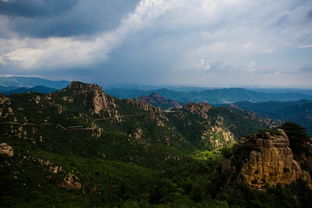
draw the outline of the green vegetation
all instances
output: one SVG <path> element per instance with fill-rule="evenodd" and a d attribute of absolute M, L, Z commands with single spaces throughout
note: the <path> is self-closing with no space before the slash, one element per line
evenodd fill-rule
<path fill-rule="evenodd" d="M 294 153 L 298 155 L 303 154 L 307 154 L 308 152 L 303 144 L 308 139 L 308 135 L 306 129 L 303 127 L 295 123 L 289 122 L 285 122 L 281 127 L 289 137 L 290 146 L 294 152 Z"/>
<path fill-rule="evenodd" d="M 160 109 L 143 110 L 139 105 L 107 96 L 106 101 L 110 101 L 109 109 L 101 114 L 95 114 L 92 110 L 92 95 L 86 91 L 79 91 L 70 88 L 48 95 L 33 93 L 9 96 L 11 103 L 1 103 L 0 130 L 0 143 L 6 143 L 14 148 L 14 157 L 0 156 L 0 195 L 1 207 L 12 208 L 53 207 L 127 207 L 131 208 L 142 207 L 168 208 L 175 207 L 214 208 L 265 207 L 309 207 L 311 192 L 302 182 L 289 187 L 280 187 L 264 192 L 252 191 L 244 187 L 223 187 L 220 175 L 220 167 L 224 157 L 231 157 L 233 150 L 230 144 L 223 149 L 214 150 L 210 147 L 202 148 L 200 144 L 202 132 L 209 130 L 213 126 L 232 132 L 236 139 L 266 126 L 261 122 L 243 113 L 234 112 L 224 107 L 213 108 L 206 113 L 209 118 L 205 119 L 193 113 L 183 110 L 165 114 Z M 79 184 L 78 188 L 61 185 L 72 175 L 71 184 Z M 118 122 L 116 111 L 122 120 Z M 240 163 L 245 158 L 239 158 Z"/>

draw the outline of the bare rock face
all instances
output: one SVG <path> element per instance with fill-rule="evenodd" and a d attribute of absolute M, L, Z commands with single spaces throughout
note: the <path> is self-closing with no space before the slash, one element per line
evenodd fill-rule
<path fill-rule="evenodd" d="M 141 130 L 143 129 L 137 128 L 133 134 L 135 139 L 138 140 L 142 139 L 144 132 Z"/>
<path fill-rule="evenodd" d="M 226 173 L 232 172 L 232 177 L 231 181 L 234 181 L 238 184 L 248 185 L 251 189 L 264 190 L 266 185 L 273 187 L 279 184 L 283 184 L 288 185 L 298 180 L 304 180 L 312 187 L 311 179 L 308 171 L 302 169 L 299 162 L 294 159 L 293 153 L 289 146 L 289 141 L 287 136 L 281 129 L 279 132 L 274 134 L 267 132 L 261 133 L 263 134 L 254 135 L 246 139 L 243 139 L 236 148 L 234 155 L 230 160 L 225 160 L 223 165 L 222 172 Z M 242 165 L 237 165 L 237 163 L 242 163 Z M 237 172 L 234 175 L 233 172 Z"/>
<path fill-rule="evenodd" d="M 82 186 L 81 183 L 77 182 L 77 178 L 73 173 L 69 173 L 63 180 L 59 185 L 59 187 L 67 189 L 80 190 Z"/>
<path fill-rule="evenodd" d="M 209 147 L 213 149 L 217 149 L 224 148 L 230 145 L 232 145 L 236 142 L 235 139 L 234 135 L 228 130 L 219 126 L 210 126 L 210 127 L 202 132 L 201 141 L 201 145 L 205 147 Z"/>
<path fill-rule="evenodd" d="M 130 105 L 133 105 L 147 112 L 156 111 L 161 110 L 157 107 L 155 107 L 151 105 L 151 104 L 144 100 L 140 99 L 126 99 L 126 103 Z"/>
<path fill-rule="evenodd" d="M 168 121 L 168 118 L 167 118 L 159 107 L 156 107 L 144 100 L 134 99 L 126 99 L 126 103 L 129 105 L 133 105 L 141 109 L 146 112 L 145 119 L 145 123 L 151 123 L 151 122 L 157 126 L 163 126 L 165 125 L 164 122 Z"/>
<path fill-rule="evenodd" d="M 109 105 L 107 97 L 104 93 L 102 88 L 99 86 L 95 84 L 85 84 L 80 82 L 74 81 L 68 87 L 69 89 L 78 90 L 78 93 L 87 94 L 92 93 L 92 107 L 95 114 L 100 114 L 100 112 L 108 109 Z"/>
<path fill-rule="evenodd" d="M 102 115 L 102 116 L 111 118 L 116 121 L 120 122 L 121 120 L 114 98 L 110 97 L 111 96 L 106 95 L 101 87 L 95 84 L 86 84 L 78 81 L 74 81 L 67 87 L 59 92 L 64 93 L 63 100 L 72 103 L 76 101 L 77 102 L 81 103 L 93 113 L 98 115 Z M 71 93 L 67 93 L 68 90 Z M 73 96 L 72 98 L 68 96 Z"/>
<path fill-rule="evenodd" d="M 182 108 L 184 109 L 184 110 L 188 112 L 192 113 L 198 116 L 203 119 L 208 119 L 208 113 L 207 115 L 208 111 L 213 107 L 210 104 L 206 103 L 202 102 L 204 103 L 197 103 L 199 104 L 194 103 L 190 103 Z"/>
<path fill-rule="evenodd" d="M 1 143 L 0 146 L 0 155 L 4 155 L 8 157 L 13 157 L 14 153 L 13 148 L 5 143 Z"/>
<path fill-rule="evenodd" d="M 177 101 L 169 99 L 156 93 L 153 93 L 149 96 L 141 96 L 137 99 L 142 100 L 143 100 L 155 106 L 158 106 L 164 108 L 181 108 L 182 106 L 182 104 Z"/>
<path fill-rule="evenodd" d="M 7 118 L 9 114 L 10 115 L 14 114 L 13 113 L 13 109 L 9 106 L 11 105 L 11 101 L 10 98 L 8 98 L 2 95 L 0 95 L 0 118 Z"/>

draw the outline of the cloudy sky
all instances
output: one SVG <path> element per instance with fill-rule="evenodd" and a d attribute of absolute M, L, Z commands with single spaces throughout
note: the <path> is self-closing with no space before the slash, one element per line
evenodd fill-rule
<path fill-rule="evenodd" d="M 244 86 L 261 87 L 297 87 L 312 88 L 312 0 L 158 0 L 0 0 L 0 75 L 15 75 L 38 76 L 53 79 L 79 80 L 98 83 L 106 85 L 120 83 L 159 85 L 163 84 L 220 87 Z"/>

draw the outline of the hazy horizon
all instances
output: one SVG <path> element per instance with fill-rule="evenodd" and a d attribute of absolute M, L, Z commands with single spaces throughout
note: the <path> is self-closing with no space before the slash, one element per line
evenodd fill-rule
<path fill-rule="evenodd" d="M 121 83 L 109 84 L 93 82 L 89 82 L 82 80 L 75 80 L 55 79 L 51 79 L 38 76 L 33 76 L 11 75 L 5 74 L 7 75 L 0 75 L 0 79 L 3 78 L 13 78 L 17 77 L 28 78 L 37 78 L 50 81 L 54 81 L 59 82 L 63 81 L 68 82 L 77 81 L 87 83 L 92 83 L 97 84 L 103 87 L 106 89 L 118 88 L 122 89 L 134 89 L 145 90 L 166 89 L 175 90 L 175 89 L 179 91 L 183 90 L 188 91 L 191 89 L 197 90 L 212 89 L 217 89 L 238 88 L 242 88 L 252 90 L 274 90 L 278 91 L 281 90 L 281 91 L 285 90 L 294 91 L 298 90 L 301 91 L 308 90 L 306 91 L 312 90 L 312 88 L 289 87 L 285 87 L 263 86 L 221 86 L 197 85 L 175 84 L 162 84 L 148 85 L 133 83 Z M 7 85 L 7 87 L 14 87 L 14 85 Z M 5 85 L 2 85 L 0 82 L 0 87 Z M 36 86 L 41 86 L 39 85 L 33 85 Z"/>

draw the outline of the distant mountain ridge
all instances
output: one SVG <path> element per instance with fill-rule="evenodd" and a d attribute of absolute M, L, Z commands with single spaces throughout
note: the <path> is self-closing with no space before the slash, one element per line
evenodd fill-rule
<path fill-rule="evenodd" d="M 17 88 L 22 87 L 31 88 L 37 86 L 42 86 L 55 89 L 60 89 L 64 88 L 69 85 L 70 82 L 68 81 L 63 80 L 61 81 L 54 81 L 46 79 L 33 77 L 25 77 L 17 76 L 14 76 L 10 77 L 0 77 L 0 86 L 2 86 L 2 88 L 13 87 Z M 1 91 L 1 87 L 0 89 Z"/>
<path fill-rule="evenodd" d="M 254 112 L 258 114 L 270 117 L 275 119 L 297 123 L 305 127 L 308 131 L 311 136 L 312 134 L 312 101 L 306 100 L 302 100 L 298 101 L 294 101 L 282 102 L 275 101 L 255 103 L 245 101 L 236 103 L 235 105 L 245 110 Z"/>
<path fill-rule="evenodd" d="M 172 100 L 176 100 L 183 103 L 196 102 L 207 102 L 213 104 L 220 104 L 233 103 L 243 101 L 257 102 L 276 101 L 295 101 L 305 99 L 312 100 L 312 95 L 297 93 L 292 93 L 288 92 L 282 93 L 268 93 L 245 89 L 243 88 L 235 88 L 213 89 L 209 89 L 201 91 L 177 91 L 166 89 L 149 90 L 129 89 L 114 88 L 110 89 L 107 89 L 106 92 L 111 95 L 120 98 L 133 98 L 141 96 L 147 96 L 153 93 L 157 93 L 161 96 L 164 96 Z"/>
<path fill-rule="evenodd" d="M 13 94 L 18 94 L 31 92 L 35 92 L 45 94 L 51 93 L 57 91 L 57 89 L 47 87 L 43 86 L 36 86 L 34 87 L 28 88 L 24 87 L 18 88 L 12 90 L 2 91 L 3 94 L 8 94 L 6 95 Z"/>
<path fill-rule="evenodd" d="M 304 99 L 308 100 L 312 100 L 312 92 L 308 89 L 257 89 L 233 88 L 207 88 L 185 87 L 173 87 L 154 89 L 150 86 L 144 87 L 146 88 L 130 89 L 125 84 L 125 88 L 109 88 L 105 90 L 108 94 L 118 98 L 136 98 L 142 96 L 148 96 L 155 93 L 170 100 L 174 100 L 186 104 L 192 102 L 198 103 L 203 102 L 207 102 L 213 104 L 221 104 L 234 103 L 244 101 L 256 102 L 279 101 L 283 102 L 286 101 L 296 101 Z M 4 93 L 8 94 L 15 93 L 21 93 L 28 92 L 32 90 L 35 92 L 46 93 L 53 92 L 53 89 L 62 89 L 69 85 L 70 81 L 52 81 L 47 79 L 32 77 L 22 77 L 15 76 L 11 77 L 0 77 L 0 93 Z M 49 88 L 52 90 L 38 88 L 29 90 L 17 88 L 33 88 L 39 86 Z"/>

